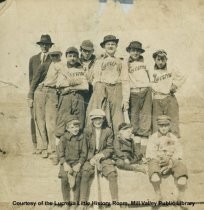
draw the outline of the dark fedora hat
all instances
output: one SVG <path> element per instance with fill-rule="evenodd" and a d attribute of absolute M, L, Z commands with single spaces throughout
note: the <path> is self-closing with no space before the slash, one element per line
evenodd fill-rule
<path fill-rule="evenodd" d="M 49 44 L 53 45 L 54 44 L 51 40 L 51 39 L 50 35 L 46 34 L 47 35 L 41 35 L 41 37 L 40 41 L 37 42 L 37 44 L 40 44 L 38 45 L 43 44 Z"/>
<path fill-rule="evenodd" d="M 132 41 L 126 49 L 127 52 L 130 52 L 130 49 L 136 49 L 140 51 L 142 53 L 146 51 L 143 49 L 142 48 L 142 43 L 141 43 L 137 41 Z"/>
<path fill-rule="evenodd" d="M 108 35 L 104 37 L 103 42 L 100 43 L 100 45 L 103 49 L 105 44 L 106 43 L 110 41 L 112 41 L 116 43 L 116 45 L 119 41 L 119 39 L 118 39 L 113 35 Z"/>

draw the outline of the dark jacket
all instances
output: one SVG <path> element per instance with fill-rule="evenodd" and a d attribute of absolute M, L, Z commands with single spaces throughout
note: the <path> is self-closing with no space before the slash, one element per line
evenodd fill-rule
<path fill-rule="evenodd" d="M 49 60 L 47 61 L 39 66 L 38 66 L 37 70 L 36 70 L 34 75 L 33 75 L 31 83 L 30 88 L 28 95 L 28 99 L 29 98 L 33 99 L 34 97 L 34 93 L 39 84 L 44 81 L 45 78 L 47 74 L 49 67 L 51 63 L 51 60 Z"/>
<path fill-rule="evenodd" d="M 106 159 L 111 157 L 113 153 L 113 133 L 111 129 L 111 128 L 105 126 L 103 127 L 102 127 L 100 140 L 99 141 L 99 148 L 97 152 L 96 149 L 96 136 L 95 129 L 92 127 L 88 128 L 85 132 L 86 140 L 87 138 L 88 149 L 88 153 L 87 160 L 90 160 L 96 153 L 100 153 L 100 152 L 104 154 L 105 158 Z"/>
<path fill-rule="evenodd" d="M 31 86 L 31 84 L 33 77 L 37 71 L 39 67 L 41 64 L 41 53 L 39 53 L 35 55 L 30 58 L 29 63 L 29 83 Z M 48 56 L 47 55 L 46 62 L 50 60 L 50 57 Z"/>
<path fill-rule="evenodd" d="M 124 140 L 119 137 L 114 141 L 114 150 L 116 158 L 116 159 L 118 158 L 123 160 L 127 159 L 131 160 L 135 158 L 135 154 L 134 143 L 132 139 L 128 140 Z"/>
<path fill-rule="evenodd" d="M 83 134 L 80 133 L 76 136 L 71 135 L 69 132 L 65 132 L 65 133 L 62 137 L 61 135 L 60 141 L 58 145 L 58 149 L 60 162 L 61 166 L 64 162 L 67 162 L 69 164 L 77 163 L 81 163 L 81 165 L 83 165 L 86 159 L 87 155 L 87 145 L 86 140 Z"/>

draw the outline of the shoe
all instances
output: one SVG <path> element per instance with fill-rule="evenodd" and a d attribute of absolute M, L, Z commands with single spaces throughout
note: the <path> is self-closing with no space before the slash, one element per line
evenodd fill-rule
<path fill-rule="evenodd" d="M 36 149 L 36 154 L 38 155 L 42 153 L 42 150 L 40 149 Z"/>
<path fill-rule="evenodd" d="M 145 174 L 147 173 L 147 171 L 145 167 L 146 166 L 140 165 L 136 165 L 135 168 L 135 172 L 141 172 Z"/>
<path fill-rule="evenodd" d="M 48 154 L 47 150 L 43 150 L 41 156 L 43 158 L 48 158 Z"/>
<path fill-rule="evenodd" d="M 51 152 L 49 156 L 50 159 L 56 158 L 57 156 L 56 152 Z"/>
<path fill-rule="evenodd" d="M 37 149 L 35 148 L 33 148 L 32 153 L 32 154 L 36 155 L 34 154 L 37 154 Z"/>

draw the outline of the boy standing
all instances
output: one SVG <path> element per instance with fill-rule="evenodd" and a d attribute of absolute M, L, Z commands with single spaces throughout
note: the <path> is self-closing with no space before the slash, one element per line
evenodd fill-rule
<path fill-rule="evenodd" d="M 167 65 L 167 53 L 163 50 L 159 50 L 154 53 L 153 52 L 153 56 L 155 63 L 153 72 L 151 76 L 152 80 L 153 102 L 153 133 L 157 131 L 157 124 L 156 120 L 159 115 L 167 115 L 171 117 L 172 123 L 172 133 L 178 137 L 179 138 L 180 137 L 179 124 L 179 107 L 175 94 L 180 86 L 184 83 L 185 80 L 183 75 L 179 72 L 172 71 Z"/>
<path fill-rule="evenodd" d="M 133 136 L 132 131 L 133 129 L 131 124 L 123 123 L 121 124 L 120 124 L 118 129 L 119 131 L 117 137 L 114 142 L 114 148 L 116 159 L 116 166 L 120 169 L 122 169 L 130 171 L 141 172 L 145 173 L 145 169 L 143 166 L 135 165 L 140 161 L 137 161 L 141 158 L 139 158 L 137 152 L 136 154 L 134 143 L 132 137 Z"/>
<path fill-rule="evenodd" d="M 60 141 L 58 145 L 58 150 L 60 162 L 60 165 L 59 178 L 61 178 L 61 188 L 64 202 L 65 201 L 70 201 L 70 193 L 71 189 L 73 190 L 74 194 L 74 200 L 72 201 L 76 202 L 79 201 L 80 189 L 81 172 L 80 170 L 84 163 L 86 159 L 87 155 L 87 147 L 86 140 L 83 135 L 80 131 L 80 123 L 76 116 L 67 116 L 67 118 L 65 122 L 64 122 L 66 126 L 66 130 L 64 134 L 61 136 Z"/>
<path fill-rule="evenodd" d="M 59 138 L 64 132 L 64 121 L 63 119 L 66 114 L 72 115 L 76 115 L 78 118 L 80 122 L 80 129 L 83 130 L 84 126 L 85 116 L 84 93 L 84 92 L 88 91 L 88 84 L 87 80 L 85 76 L 85 73 L 81 65 L 78 60 L 79 60 L 79 54 L 78 50 L 74 47 L 69 47 L 66 52 L 67 63 L 67 67 L 63 68 L 59 75 L 57 83 L 59 97 L 58 108 L 57 120 L 56 133 L 56 137 Z"/>
<path fill-rule="evenodd" d="M 149 161 L 148 163 L 148 167 L 150 182 L 152 183 L 154 190 L 156 194 L 157 200 L 162 200 L 162 196 L 160 188 L 161 181 L 162 175 L 171 174 L 174 176 L 175 181 L 178 191 L 178 195 L 177 199 L 180 201 L 182 200 L 186 188 L 188 176 L 186 167 L 182 160 L 182 149 L 177 137 L 171 133 L 171 118 L 165 115 L 160 115 L 162 116 L 157 117 L 157 121 L 158 131 L 151 136 L 147 145 L 147 150 L 146 157 Z"/>
<path fill-rule="evenodd" d="M 97 57 L 93 54 L 94 52 L 94 47 L 93 43 L 89 40 L 84 40 L 81 45 L 80 48 L 81 53 L 80 60 L 81 63 L 85 72 L 85 74 L 89 84 L 89 90 L 84 94 L 85 106 L 87 108 L 89 101 L 93 92 L 93 88 L 92 84 L 93 78 L 93 68 L 92 68 L 95 62 L 96 58 Z"/>
<path fill-rule="evenodd" d="M 80 197 L 81 201 L 88 201 L 89 197 L 91 184 L 94 178 L 95 167 L 97 167 L 97 173 L 101 174 L 107 178 L 109 182 L 109 187 L 111 195 L 112 201 L 118 201 L 118 192 L 117 173 L 116 168 L 111 158 L 113 151 L 113 133 L 111 129 L 107 125 L 104 111 L 100 109 L 95 109 L 90 112 L 90 118 L 92 123 L 90 128 L 87 128 L 86 132 L 85 132 L 88 145 L 88 153 L 87 160 L 84 165 L 82 171 L 81 190 Z"/>
<path fill-rule="evenodd" d="M 147 141 L 151 131 L 151 123 L 152 101 L 152 95 L 150 85 L 149 72 L 143 58 L 142 54 L 146 50 L 142 49 L 142 44 L 137 41 L 132 41 L 126 49 L 130 55 L 127 61 L 124 62 L 123 77 L 123 109 L 126 110 L 130 109 L 130 120 L 133 127 L 133 134 L 135 135 L 134 139 L 136 146 L 137 152 L 141 152 L 145 158 L 145 154 Z"/>
<path fill-rule="evenodd" d="M 123 117 L 122 108 L 121 109 L 122 103 L 122 90 L 121 79 L 122 63 L 120 59 L 115 57 L 116 52 L 119 39 L 112 35 L 105 36 L 103 41 L 100 45 L 105 51 L 105 55 L 101 58 L 96 60 L 93 71 L 93 92 L 92 97 L 90 101 L 88 109 L 88 113 L 93 109 L 99 108 L 105 110 L 108 122 L 112 126 L 115 136 L 117 133 L 118 125 L 124 121 Z"/>
<path fill-rule="evenodd" d="M 28 96 L 29 99 L 32 100 L 34 99 L 35 120 L 38 130 L 40 136 L 38 146 L 39 153 L 42 153 L 42 158 L 47 158 L 49 154 L 48 153 L 48 144 L 51 151 L 50 157 L 53 161 L 53 164 L 57 164 L 57 160 L 55 140 L 56 113 L 57 111 L 56 107 L 58 102 L 58 98 L 56 90 L 56 84 L 58 75 L 61 70 L 63 66 L 61 60 L 62 52 L 56 48 L 49 53 L 50 61 L 43 64 L 39 67 L 39 69 L 34 76 L 31 84 L 30 89 Z"/>

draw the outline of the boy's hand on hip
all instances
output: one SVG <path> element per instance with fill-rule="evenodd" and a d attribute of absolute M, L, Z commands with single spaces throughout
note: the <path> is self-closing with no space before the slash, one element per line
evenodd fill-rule
<path fill-rule="evenodd" d="M 63 165 L 64 167 L 64 171 L 70 173 L 74 172 L 73 171 L 70 165 L 65 162 Z"/>
<path fill-rule="evenodd" d="M 91 158 L 93 159 L 90 159 L 90 163 L 93 167 L 94 166 L 96 165 L 96 161 L 95 158 Z"/>
<path fill-rule="evenodd" d="M 72 168 L 74 172 L 78 173 L 80 171 L 81 165 L 80 163 L 77 164 L 72 167 L 74 168 Z"/>

